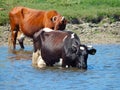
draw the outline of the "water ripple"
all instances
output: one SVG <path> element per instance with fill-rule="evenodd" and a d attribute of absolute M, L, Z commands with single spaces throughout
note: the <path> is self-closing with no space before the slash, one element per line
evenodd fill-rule
<path fill-rule="evenodd" d="M 120 45 L 116 45 L 112 44 L 114 45 L 94 45 L 94 46 L 97 50 L 97 51 L 96 55 L 92 56 L 89 56 L 88 61 L 88 67 L 87 71 L 83 71 L 78 69 L 73 68 L 67 69 L 63 69 L 55 67 L 48 67 L 44 69 L 40 69 L 32 67 L 31 63 L 32 51 L 32 47 L 28 46 L 27 47 L 24 51 L 20 50 L 13 51 L 9 51 L 7 47 L 0 47 L 1 52 L 0 53 L 0 90 L 68 90 L 66 89 L 73 90 L 91 90 L 95 89 L 100 90 L 120 90 L 120 86 L 119 88 L 120 82 Z"/>

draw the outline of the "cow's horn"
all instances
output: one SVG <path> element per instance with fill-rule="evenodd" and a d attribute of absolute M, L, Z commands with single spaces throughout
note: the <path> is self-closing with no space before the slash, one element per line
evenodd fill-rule
<path fill-rule="evenodd" d="M 87 48 L 93 48 L 93 46 L 91 45 L 87 45 Z"/>
<path fill-rule="evenodd" d="M 62 21 L 65 19 L 64 16 L 63 16 L 61 20 Z"/>

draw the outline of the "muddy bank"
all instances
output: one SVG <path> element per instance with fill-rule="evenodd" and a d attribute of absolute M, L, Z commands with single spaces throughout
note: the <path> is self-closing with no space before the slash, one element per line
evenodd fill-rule
<path fill-rule="evenodd" d="M 101 23 L 97 24 L 91 23 L 75 24 L 67 24 L 66 30 L 69 30 L 74 32 L 77 33 L 77 34 L 80 38 L 81 42 L 85 44 L 120 44 L 120 23 L 118 20 L 117 22 L 111 23 Z M 4 26 L 0 26 L 0 45 L 8 45 L 8 38 L 10 34 L 9 29 L 10 31 L 10 26 L 8 25 Z M 26 38 L 24 44 L 27 45 L 32 45 L 32 40 L 28 38 Z M 18 45 L 18 42 L 17 43 Z"/>
<path fill-rule="evenodd" d="M 82 43 L 91 44 L 120 44 L 120 22 L 115 22 L 113 23 L 101 23 L 97 24 L 91 23 L 75 24 L 68 24 L 67 26 L 67 30 L 69 30 L 69 29 L 76 33 L 77 33 L 77 36 L 78 34 Z"/>

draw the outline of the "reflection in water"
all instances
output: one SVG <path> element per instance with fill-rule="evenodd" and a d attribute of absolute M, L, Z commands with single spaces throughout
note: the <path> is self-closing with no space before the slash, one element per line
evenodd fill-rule
<path fill-rule="evenodd" d="M 17 50 L 11 50 L 10 48 L 8 52 L 12 54 L 14 54 L 9 57 L 8 58 L 12 60 L 30 60 L 32 57 L 32 51 L 24 50 L 23 49 Z"/>
<path fill-rule="evenodd" d="M 87 71 L 83 71 L 75 68 L 70 68 L 64 69 L 66 68 L 52 67 L 47 67 L 43 69 L 40 69 L 32 67 L 31 62 L 32 51 L 30 46 L 28 47 L 24 50 L 8 50 L 8 48 L 6 47 L 0 47 L 0 89 L 3 90 L 68 90 L 95 90 L 120 90 L 120 45 L 97 45 L 93 46 L 97 49 L 97 51 L 96 55 L 92 56 L 89 56 L 88 61 L 88 69 Z"/>

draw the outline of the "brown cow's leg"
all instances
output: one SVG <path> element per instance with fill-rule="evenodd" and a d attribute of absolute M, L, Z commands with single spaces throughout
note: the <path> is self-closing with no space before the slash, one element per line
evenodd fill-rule
<path fill-rule="evenodd" d="M 24 44 L 23 43 L 25 36 L 21 31 L 18 31 L 17 35 L 17 39 L 21 48 L 24 49 Z"/>
<path fill-rule="evenodd" d="M 24 39 L 22 39 L 18 40 L 19 43 L 21 48 L 24 49 L 24 44 L 23 43 Z"/>
<path fill-rule="evenodd" d="M 16 41 L 17 35 L 19 28 L 18 24 L 17 26 L 13 21 L 12 23 L 12 17 L 10 20 L 11 32 L 11 38 L 9 42 L 10 42 L 10 47 L 13 47 L 14 50 L 16 47 Z"/>
<path fill-rule="evenodd" d="M 13 49 L 17 48 L 16 47 L 16 43 L 17 31 L 13 31 L 11 35 L 11 38 Z"/>
<path fill-rule="evenodd" d="M 11 37 L 11 33 L 9 31 L 8 38 L 8 47 L 11 48 L 12 48 L 12 42 Z"/>

